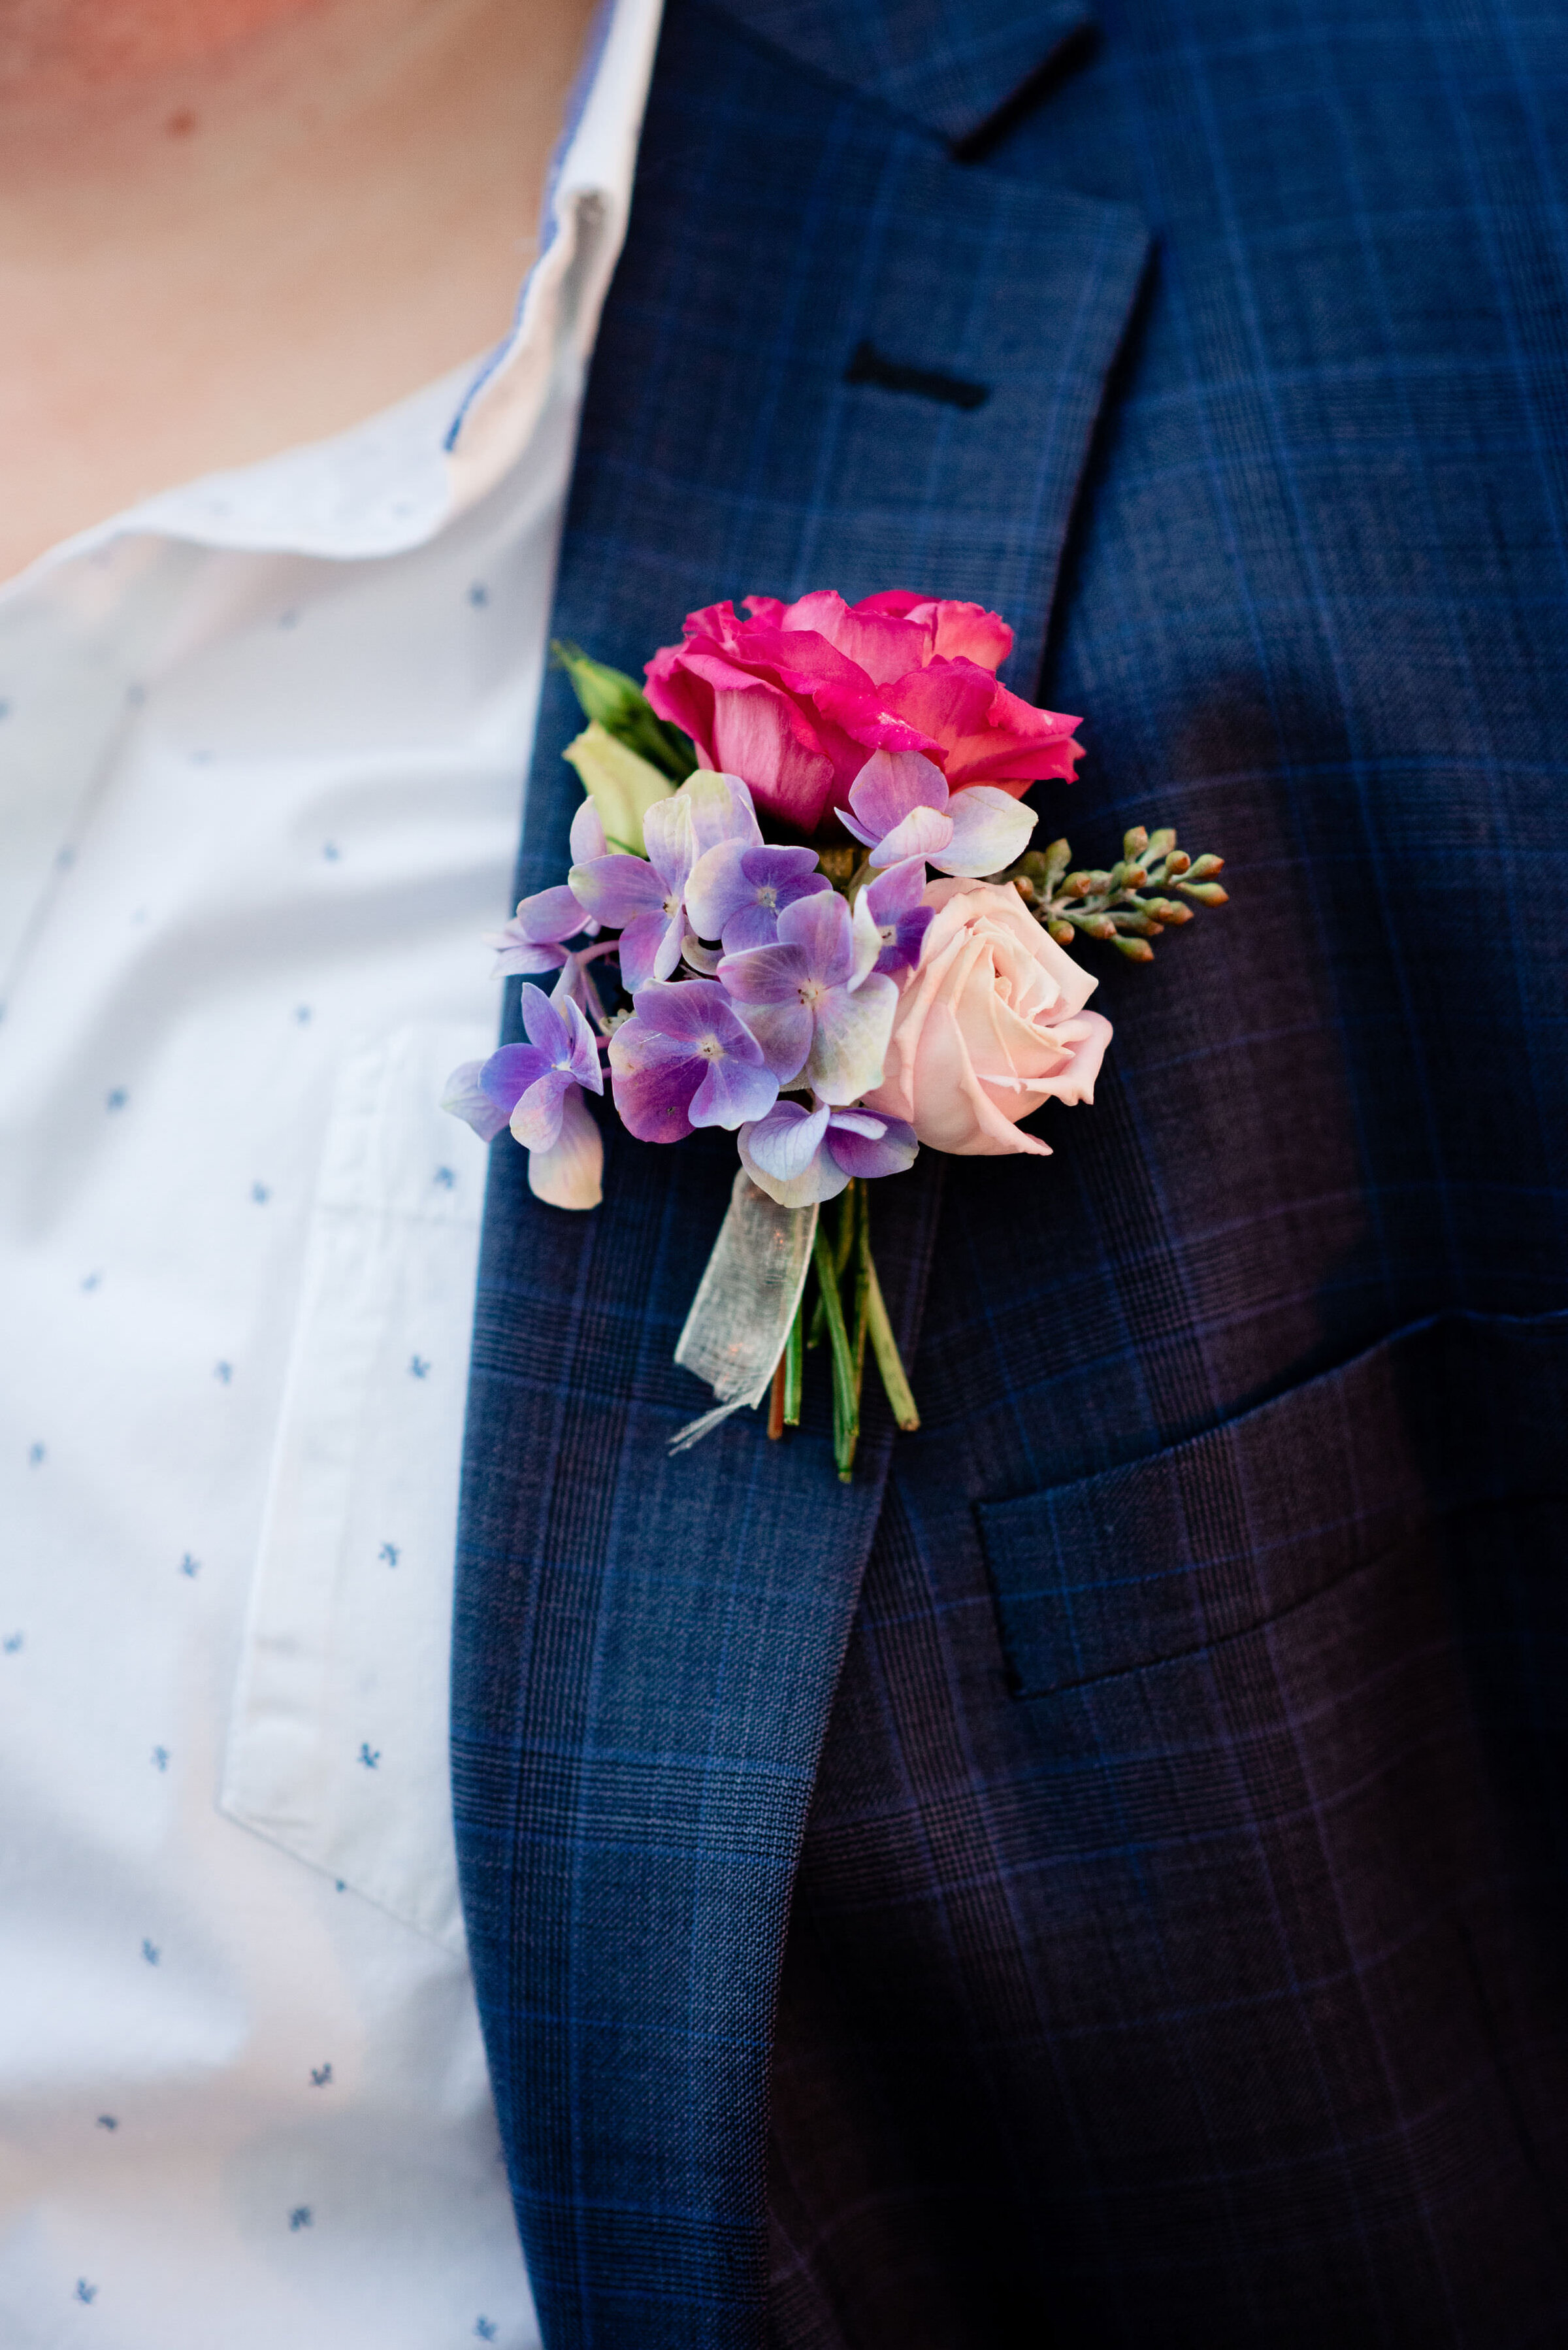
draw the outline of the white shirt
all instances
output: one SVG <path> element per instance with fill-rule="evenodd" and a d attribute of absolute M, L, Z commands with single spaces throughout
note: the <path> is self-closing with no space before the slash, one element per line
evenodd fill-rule
<path fill-rule="evenodd" d="M 457 1485 L 484 1150 L 436 1105 L 448 1069 L 493 1043 L 499 1004 L 479 934 L 505 917 L 585 359 L 623 233 L 659 0 L 618 0 L 556 173 L 543 247 L 505 349 L 338 439 L 161 496 L 55 551 L 0 593 L 0 2339 L 8 2350 L 424 2350 L 538 2342 L 510 2208 L 462 1932 L 448 1805 L 447 1677 Z"/>

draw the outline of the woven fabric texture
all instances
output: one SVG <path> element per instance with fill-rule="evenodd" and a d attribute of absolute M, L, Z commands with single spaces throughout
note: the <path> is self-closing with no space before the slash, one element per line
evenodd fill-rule
<path fill-rule="evenodd" d="M 1092 47 L 1043 10 L 1031 54 L 1012 8 L 852 5 L 838 13 L 673 0 L 656 75 L 631 234 L 604 323 L 563 554 L 556 629 L 630 668 L 714 596 L 910 584 L 984 599 L 1020 625 L 1012 682 L 1087 719 L 1081 782 L 1035 794 L 1085 861 L 1109 860 L 1125 824 L 1157 818 L 1228 856 L 1236 900 L 1101 988 L 1118 1033 L 1094 1111 L 1043 1113 L 1052 1160 L 922 1161 L 877 1192 L 877 1253 L 926 1421 L 898 1443 L 876 1408 L 857 1485 L 833 1481 L 820 1378 L 800 1438 L 772 1446 L 745 1415 L 676 1461 L 665 1445 L 704 1397 L 670 1359 L 733 1171 L 723 1137 L 654 1151 L 610 1128 L 605 1208 L 574 1220 L 532 1201 L 520 1152 L 494 1152 L 471 1394 L 453 1682 L 453 1766 L 468 1929 L 521 2227 L 551 2350 L 1520 2350 L 1568 2338 L 1563 1711 L 1568 1301 L 1564 928 L 1554 908 L 1568 657 L 1568 30 L 1559 10 L 1486 0 L 1109 0 Z M 545 698 L 520 886 L 557 879 L 575 788 L 557 755 L 574 716 L 558 682 Z M 897 365 L 987 387 L 968 411 L 849 376 L 865 342 Z M 972 92 L 992 130 L 957 161 L 944 98 L 987 53 L 1006 67 Z"/>

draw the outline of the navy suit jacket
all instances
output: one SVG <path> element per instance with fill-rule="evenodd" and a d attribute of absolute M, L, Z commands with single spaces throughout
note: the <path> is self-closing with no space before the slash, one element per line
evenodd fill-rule
<path fill-rule="evenodd" d="M 454 1796 L 472 1960 L 523 2241 L 550 2350 L 992 2350 L 1010 2343 L 1204 2350 L 1568 2342 L 1568 2066 L 1564 2028 L 1565 1275 L 1564 697 L 1568 685 L 1568 20 L 1552 0 L 1107 0 L 1096 29 L 1066 0 L 669 0 L 627 242 L 595 359 L 561 563 L 556 629 L 634 671 L 691 608 L 726 595 L 911 587 L 1000 608 L 1018 630 L 1010 681 L 1086 719 L 1081 780 L 1036 787 L 1044 830 L 1106 862 L 1127 823 L 1160 820 L 1228 858 L 1235 901 L 1102 985 L 1117 1034 L 1095 1109 L 1041 1114 L 1052 1159 L 921 1160 L 877 1193 L 878 1257 L 925 1419 L 898 1443 L 878 1401 L 852 1488 L 834 1480 L 821 1376 L 798 1439 L 771 1445 L 748 1414 L 675 1460 L 667 1440 L 705 1400 L 671 1352 L 729 1192 L 731 1138 L 646 1149 L 608 1120 L 605 1205 L 577 1217 L 540 1205 L 509 1142 L 494 1149 L 472 1375 L 452 1684 Z M 576 719 L 559 679 L 545 696 L 518 888 L 558 879 L 577 785 L 558 755 Z"/>

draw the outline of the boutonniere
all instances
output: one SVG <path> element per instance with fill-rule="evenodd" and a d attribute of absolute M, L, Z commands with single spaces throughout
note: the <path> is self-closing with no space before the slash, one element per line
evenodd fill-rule
<path fill-rule="evenodd" d="M 455 1071 L 444 1103 L 488 1140 L 505 1128 L 528 1150 L 531 1189 L 556 1208 L 591 1210 L 601 1201 L 603 1139 L 585 1097 L 607 1090 L 623 1124 L 642 1141 L 674 1144 L 702 1126 L 735 1132 L 740 1163 L 730 1206 L 675 1355 L 712 1387 L 717 1403 L 673 1440 L 689 1446 L 732 1410 L 770 1399 L 770 1435 L 799 1423 L 806 1352 L 825 1340 L 831 1367 L 835 1454 L 841 1479 L 851 1476 L 868 1356 L 902 1430 L 919 1422 L 877 1280 L 871 1240 L 873 1184 L 909 1169 L 922 1146 L 960 1155 L 1050 1154 L 1019 1122 L 1045 1102 L 1089 1103 L 1112 1026 L 1086 1004 L 1097 983 L 1065 950 L 1085 936 L 1147 962 L 1155 937 L 1225 899 L 1217 856 L 1189 857 L 1170 828 L 1128 830 L 1112 867 L 1073 871 L 1067 841 L 1031 849 L 1037 816 L 1020 797 L 1033 783 L 1075 776 L 1077 720 L 1030 705 L 997 681 L 1012 631 L 980 606 L 894 591 L 849 605 L 826 590 L 788 604 L 761 597 L 699 610 L 647 665 L 647 689 L 569 646 L 556 646 L 589 723 L 566 753 L 585 785 L 564 881 L 524 899 L 493 944 L 500 974 L 523 974 L 525 1040 Z"/>

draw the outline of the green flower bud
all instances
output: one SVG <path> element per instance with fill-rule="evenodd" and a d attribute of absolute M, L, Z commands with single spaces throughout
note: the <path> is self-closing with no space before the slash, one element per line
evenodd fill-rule
<path fill-rule="evenodd" d="M 618 741 L 597 719 L 564 750 L 563 756 L 575 767 L 589 796 L 594 800 L 611 847 L 639 855 L 645 855 L 642 819 L 648 808 L 675 792 L 676 785 L 649 763 Z"/>

